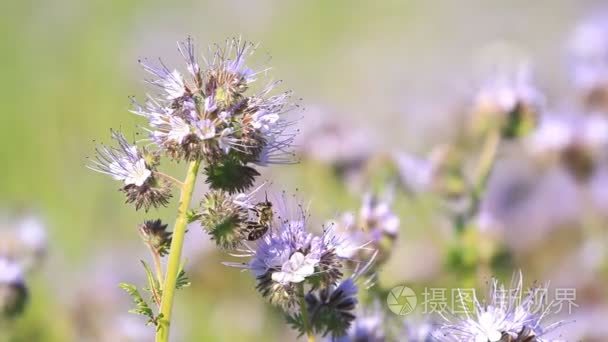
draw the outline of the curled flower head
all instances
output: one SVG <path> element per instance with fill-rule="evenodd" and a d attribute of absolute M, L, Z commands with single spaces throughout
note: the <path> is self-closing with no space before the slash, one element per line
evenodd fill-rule
<path fill-rule="evenodd" d="M 381 308 L 375 305 L 369 310 L 357 310 L 356 318 L 352 323 L 345 335 L 332 339 L 332 342 L 354 342 L 358 341 L 381 342 L 385 341 L 386 337 L 384 325 L 385 318 Z"/>
<path fill-rule="evenodd" d="M 486 342 L 523 341 L 543 341 L 542 336 L 560 326 L 564 323 L 560 322 L 545 326 L 542 322 L 548 311 L 543 311 L 542 304 L 547 293 L 546 288 L 532 288 L 528 294 L 524 295 L 520 276 L 517 281 L 517 286 L 509 290 L 494 280 L 492 284 L 488 303 L 482 304 L 475 298 L 474 313 L 467 313 L 466 318 L 450 320 L 446 318 L 447 322 L 436 330 L 433 335 L 438 341 L 447 342 L 463 342 L 467 341 Z"/>
<path fill-rule="evenodd" d="M 407 341 L 414 342 L 430 342 L 435 341 L 432 335 L 435 328 L 435 322 L 427 320 L 418 321 L 414 321 L 406 320 L 404 323 L 404 329 L 402 333 L 403 335 L 407 336 Z"/>
<path fill-rule="evenodd" d="M 305 296 L 306 311 L 310 320 L 310 326 L 312 331 L 318 334 L 322 334 L 324 337 L 330 335 L 333 341 L 377 341 L 372 339 L 367 339 L 364 337 L 372 337 L 372 334 L 365 334 L 361 330 L 357 336 L 362 339 L 349 339 L 355 336 L 357 328 L 353 325 L 356 317 L 363 317 L 357 314 L 356 310 L 358 302 L 359 281 L 362 275 L 367 273 L 374 261 L 375 255 L 361 267 L 358 267 L 350 276 L 335 283 L 321 288 L 312 288 Z M 306 331 L 301 314 L 288 315 L 288 322 L 302 333 Z M 376 331 L 379 338 L 383 331 Z M 373 324 L 369 324 L 369 328 L 372 329 Z"/>
<path fill-rule="evenodd" d="M 255 195 L 262 186 L 247 194 L 243 194 L 231 195 L 223 191 L 213 190 L 206 194 L 204 198 L 201 202 L 201 211 L 197 214 L 197 218 L 200 222 L 204 230 L 208 233 L 218 246 L 224 249 L 233 250 L 241 246 L 248 241 L 255 241 L 263 237 L 271 228 L 274 217 L 274 212 L 272 203 L 267 199 L 259 201 L 255 201 Z"/>
<path fill-rule="evenodd" d="M 171 242 L 172 233 L 167 230 L 167 224 L 163 224 L 161 220 L 157 219 L 158 220 L 148 220 L 144 221 L 144 223 L 140 225 L 139 230 L 140 234 L 145 244 L 149 246 L 150 248 L 161 256 L 167 255 Z"/>
<path fill-rule="evenodd" d="M 397 237 L 400 221 L 396 214 L 391 209 L 391 203 L 389 199 L 380 199 L 370 194 L 366 194 L 363 199 L 363 204 L 359 212 L 360 218 L 364 225 L 364 230 L 371 231 L 377 231 L 392 237 Z"/>
<path fill-rule="evenodd" d="M 342 242 L 339 251 L 342 255 L 350 260 L 366 260 L 370 258 L 372 254 L 378 252 L 376 266 L 387 260 L 398 234 L 400 222 L 398 217 L 391 208 L 391 202 L 389 198 L 382 199 L 367 193 L 363 198 L 362 205 L 357 215 L 350 213 L 343 214 L 341 221 L 335 223 L 335 230 L 341 233 Z"/>
<path fill-rule="evenodd" d="M 520 136 L 526 134 L 533 129 L 537 121 L 538 116 L 544 105 L 544 97 L 531 81 L 530 68 L 526 65 L 519 65 L 515 70 L 511 71 L 506 70 L 496 73 L 481 86 L 474 101 L 473 111 L 474 117 L 473 124 L 475 128 L 484 130 L 488 128 L 495 127 L 501 130 L 504 137 L 509 138 Z"/>
<path fill-rule="evenodd" d="M 460 198 L 465 193 L 466 187 L 466 183 L 463 176 L 461 167 L 462 163 L 462 156 L 453 146 L 443 145 L 438 145 L 433 148 L 427 156 L 421 157 L 405 153 L 395 153 L 393 157 L 394 161 L 399 173 L 400 182 L 406 191 L 416 195 L 420 193 L 433 193 L 439 195 L 447 200 L 452 200 Z"/>
<path fill-rule="evenodd" d="M 303 215 L 297 219 L 283 221 L 278 229 L 274 230 L 260 240 L 252 259 L 249 263 L 250 270 L 258 280 L 258 290 L 273 303 L 288 308 L 292 307 L 297 299 L 296 294 L 296 284 L 304 281 L 315 274 L 315 270 L 320 262 L 322 250 L 322 243 L 319 238 L 306 231 L 306 219 Z"/>
<path fill-rule="evenodd" d="M 122 133 L 115 131 L 111 131 L 112 138 L 117 141 L 118 147 L 112 147 L 102 146 L 96 149 L 97 155 L 90 168 L 96 171 L 107 174 L 117 180 L 123 181 L 125 186 L 132 185 L 141 186 L 152 176 L 152 172 L 136 145 L 130 145 L 127 141 Z"/>
<path fill-rule="evenodd" d="M 315 331 L 324 335 L 330 335 L 335 338 L 345 336 L 355 318 L 355 311 L 358 301 L 357 297 L 358 289 L 354 278 L 350 277 L 338 284 L 327 287 L 315 292 L 312 291 L 305 296 L 306 303 L 311 322 L 314 330 Z M 374 340 L 364 340 L 368 342 Z M 341 338 L 336 341 L 342 341 Z"/>
<path fill-rule="evenodd" d="M 134 113 L 147 119 L 149 125 L 147 129 L 150 139 L 164 152 L 175 159 L 194 160 L 204 160 L 209 166 L 204 170 L 213 188 L 236 192 L 252 185 L 248 177 L 233 177 L 223 169 L 239 167 L 241 171 L 250 176 L 255 175 L 246 164 L 253 163 L 261 165 L 290 162 L 290 150 L 295 134 L 289 131 L 291 124 L 282 117 L 295 106 L 290 102 L 291 93 L 287 92 L 271 95 L 278 82 L 271 83 L 256 94 L 249 90 L 261 72 L 255 72 L 245 65 L 246 60 L 255 50 L 255 46 L 240 39 L 229 39 L 224 46 L 217 45 L 213 48 L 204 68 L 199 67 L 192 39 L 179 44 L 179 49 L 186 61 L 189 76 L 185 77 L 178 71 L 170 69 L 161 63 L 157 65 L 144 60 L 141 65 L 155 78 L 149 81 L 161 90 L 158 96 L 149 96 L 147 101 L 142 105 L 135 102 Z"/>
<path fill-rule="evenodd" d="M 320 236 L 308 232 L 307 215 L 300 205 L 298 213 L 290 218 L 282 213 L 285 204 L 272 205 L 279 210 L 279 214 L 274 215 L 270 229 L 257 242 L 255 247 L 245 250 L 243 256 L 251 257 L 250 261 L 244 264 L 233 265 L 249 269 L 258 281 L 257 288 L 273 304 L 278 305 L 287 310 L 293 309 L 297 304 L 297 286 L 307 284 L 314 288 L 326 287 L 335 285 L 342 276 L 342 268 L 349 255 L 346 250 L 353 247 L 347 245 L 347 239 L 341 234 L 331 227 L 326 228 Z"/>
<path fill-rule="evenodd" d="M 129 144 L 123 134 L 116 131 L 112 131 L 112 138 L 117 141 L 118 147 L 101 146 L 96 149 L 97 153 L 96 157 L 88 167 L 92 170 L 110 175 L 115 179 L 122 181 L 124 185 L 120 190 L 126 194 L 128 203 L 134 203 L 137 209 L 144 207 L 146 211 L 151 207 L 166 206 L 171 195 L 171 189 L 170 184 L 167 180 L 156 177 L 155 172 L 156 165 L 158 161 L 157 157 L 139 149 L 136 145 Z"/>
<path fill-rule="evenodd" d="M 206 166 L 204 171 L 207 177 L 206 181 L 209 185 L 211 189 L 225 191 L 231 194 L 244 191 L 252 186 L 255 181 L 255 177 L 259 176 L 260 174 L 256 169 L 246 165 L 243 165 L 237 158 L 227 158 L 220 162 Z"/>
<path fill-rule="evenodd" d="M 225 249 L 233 249 L 240 246 L 243 241 L 247 240 L 245 235 L 248 217 L 248 210 L 244 207 L 234 202 L 234 201 L 228 193 L 222 191 L 212 190 L 206 194 L 201 202 L 201 208 L 200 219 L 201 225 L 206 232 L 208 232 L 217 245 Z"/>
<path fill-rule="evenodd" d="M 544 118 L 539 126 L 527 141 L 527 146 L 532 155 L 542 161 L 560 161 L 578 181 L 585 181 L 592 175 L 601 159 L 605 157 L 605 150 L 608 145 L 608 121 L 604 116 L 597 114 L 583 115 L 574 116 L 548 116 Z"/>
<path fill-rule="evenodd" d="M 27 289 L 23 275 L 23 271 L 20 265 L 14 261 L 0 256 L 0 318 L 11 318 L 21 313 L 23 310 L 27 300 Z"/>
<path fill-rule="evenodd" d="M 571 77 L 575 85 L 581 93 L 583 103 L 588 110 L 608 110 L 608 28 L 607 20 L 608 16 L 605 11 L 596 14 L 580 23 L 573 32 L 570 40 L 569 49 L 569 56 Z"/>

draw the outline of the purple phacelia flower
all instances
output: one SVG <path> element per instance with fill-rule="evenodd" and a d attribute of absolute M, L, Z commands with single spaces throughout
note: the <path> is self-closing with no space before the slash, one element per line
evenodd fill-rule
<path fill-rule="evenodd" d="M 513 289 L 508 289 L 501 285 L 495 280 L 492 283 L 490 294 L 487 303 L 481 303 L 474 297 L 474 312 L 467 312 L 464 318 L 446 318 L 446 323 L 438 328 L 432 335 L 440 342 L 471 342 L 534 341 L 544 342 L 548 340 L 542 339 L 544 335 L 562 325 L 562 321 L 547 325 L 542 323 L 548 311 L 543 306 L 547 292 L 546 288 L 534 288 L 524 295 L 521 276 L 517 280 L 517 284 Z"/>
<path fill-rule="evenodd" d="M 128 203 L 134 203 L 137 209 L 144 207 L 146 211 L 152 206 L 157 207 L 162 206 L 166 206 L 171 195 L 171 187 L 169 181 L 163 178 L 158 178 L 155 173 L 155 169 L 158 162 L 158 156 L 148 153 L 144 150 L 140 150 L 136 145 L 129 144 L 124 136 L 121 132 L 112 131 L 112 138 L 117 141 L 118 147 L 101 146 L 96 149 L 97 155 L 88 167 L 92 170 L 109 175 L 116 180 L 122 181 L 124 185 L 120 190 L 125 193 Z"/>
<path fill-rule="evenodd" d="M 150 139 L 162 150 L 175 159 L 204 160 L 210 163 L 221 164 L 227 159 L 238 159 L 242 164 L 253 163 L 261 164 L 290 162 L 292 154 L 289 150 L 295 134 L 288 129 L 293 124 L 282 117 L 294 107 L 290 102 L 291 92 L 286 92 L 271 96 L 278 82 L 270 83 L 258 93 L 248 93 L 250 85 L 257 80 L 257 76 L 266 71 L 256 72 L 245 66 L 246 58 L 255 51 L 255 46 L 240 39 L 229 39 L 224 46 L 216 45 L 211 52 L 212 57 L 206 59 L 206 67 L 201 69 L 195 55 L 192 39 L 178 45 L 180 51 L 186 62 L 189 75 L 187 79 L 176 70 L 171 70 L 161 62 L 157 65 L 145 61 L 141 62 L 145 70 L 154 76 L 150 83 L 160 88 L 160 94 L 156 96 L 148 96 L 148 101 L 142 105 L 135 102 L 132 112 L 146 118 L 149 124 L 148 131 Z"/>

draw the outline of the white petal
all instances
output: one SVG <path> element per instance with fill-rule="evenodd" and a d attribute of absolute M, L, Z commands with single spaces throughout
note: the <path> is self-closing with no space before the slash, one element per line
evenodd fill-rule
<path fill-rule="evenodd" d="M 167 135 L 167 139 L 181 144 L 186 137 L 190 134 L 190 126 L 182 119 L 178 117 L 171 117 L 170 121 L 171 129 Z"/>
<path fill-rule="evenodd" d="M 167 99 L 175 99 L 180 97 L 184 95 L 185 90 L 184 83 L 183 79 L 180 73 L 176 69 L 169 75 L 166 76 L 168 77 L 162 81 L 163 85 L 167 93 Z"/>

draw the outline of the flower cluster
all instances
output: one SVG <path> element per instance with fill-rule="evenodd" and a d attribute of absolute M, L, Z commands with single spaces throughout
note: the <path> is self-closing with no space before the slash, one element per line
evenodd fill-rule
<path fill-rule="evenodd" d="M 261 73 L 256 72 L 245 65 L 245 59 L 255 51 L 254 44 L 237 39 L 229 39 L 223 47 L 218 46 L 204 69 L 199 66 L 192 41 L 189 39 L 179 45 L 179 50 L 186 61 L 188 72 L 186 76 L 176 70 L 171 70 L 161 63 L 156 65 L 144 60 L 140 62 L 145 70 L 155 77 L 148 81 L 160 90 L 157 96 L 150 96 L 144 104 L 134 103 L 133 113 L 148 119 L 149 126 L 148 131 L 150 140 L 162 151 L 176 160 L 203 160 L 206 164 L 205 173 L 212 188 L 235 192 L 248 188 L 259 173 L 248 164 L 266 165 L 270 163 L 283 163 L 290 162 L 289 148 L 294 138 L 293 133 L 287 130 L 291 123 L 282 119 L 282 115 L 294 107 L 290 102 L 290 92 L 272 94 L 277 82 L 270 83 L 256 93 L 246 94 Z"/>
<path fill-rule="evenodd" d="M 587 110 L 593 111 L 597 110 L 608 111 L 608 45 L 606 38 L 608 35 L 608 26 L 606 13 L 601 13 L 581 23 L 573 32 L 569 46 L 570 50 L 570 65 L 571 77 L 575 85 L 580 92 L 583 104 Z"/>
<path fill-rule="evenodd" d="M 355 320 L 355 309 L 358 302 L 357 298 L 358 288 L 353 278 L 349 278 L 337 284 L 322 289 L 316 293 L 312 292 L 308 293 L 305 298 L 308 314 L 313 325 L 312 330 L 325 336 L 330 334 L 335 338 L 339 338 L 346 335 L 349 330 L 353 328 L 352 324 Z"/>
<path fill-rule="evenodd" d="M 155 147 L 152 152 L 129 143 L 121 133 L 112 131 L 112 137 L 117 143 L 117 147 L 100 146 L 97 150 L 97 155 L 89 166 L 93 170 L 107 174 L 124 183 L 121 189 L 127 196 L 127 202 L 134 203 L 137 209 L 163 206 L 167 205 L 171 195 L 171 179 L 157 171 L 162 153 L 176 160 L 204 161 L 207 181 L 212 188 L 234 193 L 249 188 L 259 174 L 250 164 L 255 164 L 263 166 L 273 163 L 288 163 L 292 161 L 290 149 L 295 133 L 289 129 L 292 123 L 283 118 L 283 114 L 294 108 L 290 92 L 272 94 L 279 82 L 273 82 L 254 93 L 247 93 L 261 73 L 248 69 L 244 60 L 256 50 L 253 44 L 236 39 L 229 39 L 224 47 L 216 47 L 204 70 L 199 66 L 192 41 L 188 40 L 179 44 L 179 50 L 186 61 L 188 77 L 176 70 L 171 70 L 162 63 L 156 65 L 145 60 L 140 61 L 145 70 L 155 77 L 148 82 L 159 90 L 157 95 L 148 95 L 147 101 L 141 104 L 134 100 L 134 108 L 132 112 L 147 119 L 148 140 Z"/>
<path fill-rule="evenodd" d="M 347 213 L 343 214 L 341 220 L 330 224 L 336 226 L 334 229 L 341 232 L 344 240 L 342 243 L 345 256 L 351 260 L 366 260 L 370 258 L 372 254 L 377 253 L 376 266 L 387 260 L 398 236 L 400 220 L 391 208 L 391 202 L 390 198 L 379 198 L 370 194 L 363 195 L 362 205 L 357 216 L 353 213 Z"/>
<path fill-rule="evenodd" d="M 606 147 L 608 147 L 608 120 L 603 115 L 592 114 L 585 116 L 551 116 L 547 115 L 526 142 L 528 149 L 533 156 L 538 158 L 542 161 L 558 161 L 567 168 L 576 179 L 582 181 L 586 180 L 593 174 L 599 161 L 606 158 Z"/>
<path fill-rule="evenodd" d="M 258 289 L 271 303 L 279 305 L 287 309 L 292 308 L 296 305 L 298 284 L 306 282 L 314 286 L 328 286 L 336 283 L 342 275 L 342 261 L 347 260 L 344 239 L 336 235 L 333 229 L 326 229 L 321 237 L 307 232 L 307 219 L 304 211 L 296 219 L 284 219 L 278 218 L 278 226 L 260 240 L 247 266 L 251 271 L 258 281 Z"/>
<path fill-rule="evenodd" d="M 537 341 L 545 341 L 542 337 L 564 323 L 558 322 L 546 326 L 543 321 L 547 313 L 541 309 L 545 299 L 546 289 L 536 288 L 530 290 L 527 295 L 524 294 L 520 275 L 516 288 L 508 289 L 493 280 L 488 303 L 480 303 L 475 297 L 474 312 L 463 319 L 448 320 L 432 334 L 440 342 L 463 342 L 467 341 L 484 342 Z"/>
<path fill-rule="evenodd" d="M 242 243 L 238 256 L 251 258 L 247 263 L 226 263 L 227 265 L 249 269 L 257 281 L 257 290 L 272 304 L 280 307 L 286 312 L 289 323 L 302 333 L 321 333 L 325 335 L 340 336 L 344 334 L 355 317 L 353 311 L 357 303 L 357 288 L 355 281 L 361 272 L 357 271 L 354 275 L 343 279 L 346 265 L 354 254 L 352 250 L 360 247 L 351 245 L 346 234 L 337 231 L 333 225 L 327 226 L 319 236 L 308 231 L 308 217 L 306 211 L 299 204 L 296 214 L 284 213 L 287 203 L 274 203 L 274 208 L 280 209 L 281 213 L 273 215 L 268 232 L 255 242 L 254 246 Z M 234 206 L 234 200 L 226 206 Z M 306 319 L 301 313 L 306 310 Z M 374 255 L 368 260 L 373 260 Z"/>
<path fill-rule="evenodd" d="M 175 184 L 181 188 L 179 210 L 173 232 L 160 220 L 147 220 L 139 226 L 140 236 L 152 254 L 153 267 L 142 261 L 148 280 L 147 292 L 158 310 L 153 310 L 135 285 L 123 283 L 121 287 L 133 298 L 135 306 L 132 312 L 145 316 L 149 323 L 157 326 L 157 339 L 167 341 L 174 286 L 177 290 L 190 284 L 179 261 L 188 223 L 199 222 L 221 249 L 234 250 L 266 236 L 273 219 L 272 204 L 267 200 L 254 203 L 252 195 L 236 194 L 249 189 L 260 174 L 252 165 L 264 166 L 274 163 L 292 163 L 290 148 L 296 132 L 291 130 L 292 123 L 284 119 L 284 114 L 294 108 L 290 92 L 276 92 L 277 81 L 260 87 L 255 82 L 268 70 L 254 71 L 245 64 L 248 57 L 253 54 L 256 46 L 240 39 L 230 39 L 222 46 L 216 45 L 204 60 L 206 65 L 200 67 L 192 39 L 178 44 L 178 49 L 185 61 L 187 72 L 170 69 L 162 62 L 155 64 L 145 60 L 139 61 L 145 70 L 154 77 L 147 82 L 157 89 L 154 95 L 149 95 L 143 104 L 133 100 L 133 113 L 147 119 L 146 138 L 131 144 L 121 132 L 110 131 L 116 146 L 99 146 L 88 168 L 108 175 L 122 183 L 121 191 L 126 194 L 126 201 L 135 205 L 136 210 L 155 208 L 168 205 Z M 186 161 L 189 165 L 187 177 L 183 182 L 159 170 L 163 155 L 174 162 Z M 201 164 L 211 191 L 205 195 L 199 210 L 189 209 Z M 167 255 L 169 260 L 164 271 L 161 258 Z M 287 273 L 281 284 L 289 282 Z"/>
<path fill-rule="evenodd" d="M 518 137 L 527 133 L 533 128 L 544 106 L 544 98 L 540 91 L 536 88 L 531 80 L 530 68 L 526 65 L 518 65 L 513 71 L 501 70 L 493 74 L 479 89 L 475 97 L 472 112 L 474 129 L 498 128 L 506 138 Z"/>
<path fill-rule="evenodd" d="M 228 193 L 220 190 L 212 190 L 206 194 L 200 204 L 200 211 L 194 215 L 196 219 L 200 220 L 200 224 L 221 249 L 232 250 L 239 248 L 247 241 L 255 241 L 263 237 L 268 231 L 274 219 L 274 212 L 272 203 L 267 199 L 255 202 L 255 194 L 263 187 L 261 186 L 248 194 L 241 193 L 232 195 Z"/>
<path fill-rule="evenodd" d="M 401 185 L 403 186 L 404 190 L 415 195 L 422 193 L 434 193 L 447 200 L 458 199 L 465 193 L 466 189 L 462 167 L 463 157 L 454 147 L 445 145 L 438 145 L 433 148 L 427 156 L 422 157 L 406 153 L 394 153 L 393 160 L 397 170 Z"/>

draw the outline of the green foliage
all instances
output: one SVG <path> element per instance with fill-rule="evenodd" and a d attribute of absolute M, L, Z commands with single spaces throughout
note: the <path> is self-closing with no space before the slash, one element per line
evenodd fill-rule
<path fill-rule="evenodd" d="M 224 160 L 215 164 L 211 164 L 205 167 L 206 183 L 208 183 L 211 189 L 218 190 L 223 190 L 231 194 L 243 191 L 252 186 L 256 177 L 260 175 L 258 171 L 251 167 L 244 165 L 238 160 L 236 158 L 226 157 Z"/>
<path fill-rule="evenodd" d="M 355 316 L 349 312 L 341 310 L 330 303 L 307 308 L 310 321 L 310 329 L 316 334 L 320 334 L 324 337 L 330 335 L 333 337 L 340 337 L 346 335 L 347 332 L 353 321 Z M 293 329 L 299 332 L 299 337 L 307 333 L 304 319 L 301 313 L 285 315 L 286 323 Z M 311 305 L 307 302 L 307 306 Z"/>
<path fill-rule="evenodd" d="M 188 277 L 183 269 L 183 265 L 178 275 L 176 283 L 176 289 L 181 289 L 187 287 L 189 287 L 191 284 Z"/>
<path fill-rule="evenodd" d="M 187 220 L 188 224 L 194 223 L 200 219 L 202 215 L 202 213 L 198 212 L 193 209 L 190 209 L 187 213 Z"/>
<path fill-rule="evenodd" d="M 132 298 L 135 305 L 134 309 L 129 310 L 130 313 L 132 313 L 144 316 L 148 318 L 147 324 L 152 324 L 158 327 L 160 319 L 163 317 L 160 315 L 156 316 L 153 311 L 148 304 L 143 298 L 135 285 L 130 284 L 126 283 L 121 283 L 119 286 L 129 294 Z"/>
<path fill-rule="evenodd" d="M 291 315 L 286 315 L 285 320 L 286 318 L 286 323 L 294 330 L 299 332 L 298 338 L 302 336 L 306 333 L 305 329 L 306 330 L 304 322 L 302 318 L 302 315 L 298 313 L 295 314 Z"/>
<path fill-rule="evenodd" d="M 150 286 L 144 290 L 146 290 L 152 293 L 153 298 L 159 303 L 162 296 L 162 290 L 159 282 L 150 268 L 145 261 L 141 260 L 140 260 L 145 270 L 147 279 L 149 285 Z"/>

